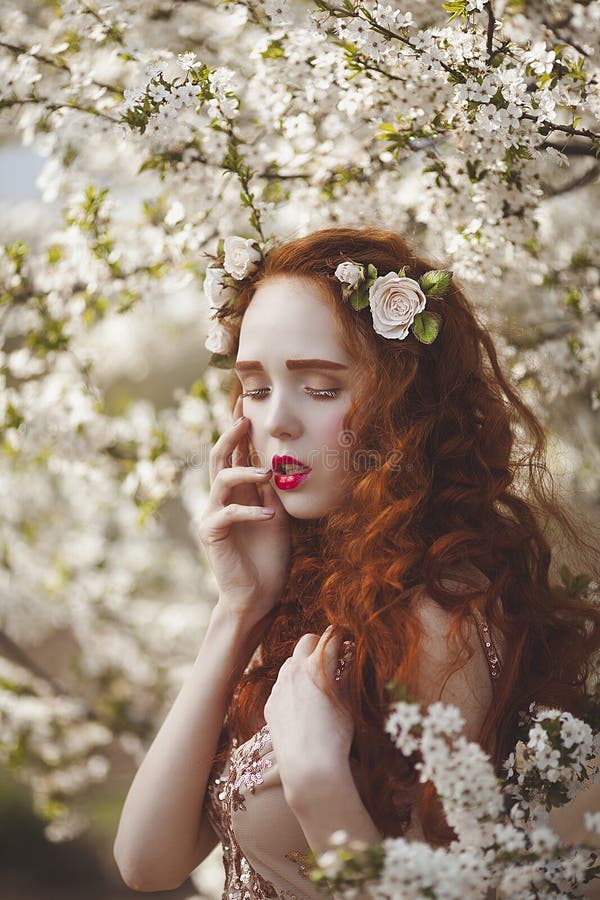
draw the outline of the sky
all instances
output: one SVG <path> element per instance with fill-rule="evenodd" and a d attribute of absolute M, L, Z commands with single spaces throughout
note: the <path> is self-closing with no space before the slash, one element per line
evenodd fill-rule
<path fill-rule="evenodd" d="M 44 163 L 43 158 L 29 148 L 25 148 L 19 145 L 6 145 L 0 149 L 0 198 L 1 202 L 19 201 L 27 199 L 39 199 L 39 192 L 34 182 Z"/>

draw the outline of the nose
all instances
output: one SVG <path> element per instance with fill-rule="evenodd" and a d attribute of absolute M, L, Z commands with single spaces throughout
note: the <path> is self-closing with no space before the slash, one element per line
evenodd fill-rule
<path fill-rule="evenodd" d="M 293 403 L 290 398 L 285 396 L 285 392 L 277 392 L 273 391 L 266 402 L 268 408 L 264 422 L 267 433 L 276 439 L 294 439 L 302 434 L 302 424 L 294 410 Z"/>

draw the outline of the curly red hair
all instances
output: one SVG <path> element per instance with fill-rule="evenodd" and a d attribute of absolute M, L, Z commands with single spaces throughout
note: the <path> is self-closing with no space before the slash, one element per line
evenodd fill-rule
<path fill-rule="evenodd" d="M 292 554 L 288 583 L 280 604 L 261 623 L 260 651 L 237 683 L 215 759 L 224 761 L 232 736 L 243 742 L 253 734 L 280 667 L 304 632 L 320 633 L 332 622 L 357 644 L 346 677 L 356 732 L 351 754 L 359 766 L 359 791 L 382 835 L 402 835 L 417 804 L 425 837 L 434 845 L 453 839 L 431 785 L 420 788 L 412 759 L 404 759 L 383 730 L 392 698 L 388 682 L 399 682 L 414 697 L 422 625 L 410 602 L 423 590 L 452 616 L 451 635 L 463 636 L 466 619 L 476 607 L 503 636 L 506 652 L 495 693 L 478 738 L 498 769 L 514 745 L 519 710 L 526 710 L 532 700 L 584 716 L 588 699 L 587 683 L 600 642 L 600 611 L 587 600 L 584 583 L 577 589 L 551 582 L 550 566 L 565 562 L 600 582 L 597 543 L 584 538 L 593 528 L 557 497 L 546 463 L 546 434 L 542 424 L 501 369 L 490 333 L 480 322 L 455 278 L 442 298 L 428 298 L 427 308 L 442 315 L 441 334 L 428 346 L 410 335 L 402 341 L 385 339 L 374 331 L 369 308 L 356 311 L 344 299 L 334 270 L 344 258 L 374 265 L 380 275 L 408 265 L 407 275 L 416 279 L 430 269 L 449 267 L 417 256 L 400 235 L 385 229 L 333 227 L 288 241 L 269 252 L 238 301 L 242 316 L 260 282 L 280 274 L 313 279 L 324 288 L 339 323 L 343 343 L 361 368 L 346 424 L 352 424 L 354 461 L 343 506 L 319 520 L 292 520 Z M 474 565 L 490 580 L 487 589 L 444 587 L 445 574 L 466 561 Z M 231 408 L 241 390 L 236 378 L 231 385 Z M 561 560 L 553 560 L 551 547 L 561 548 Z"/>

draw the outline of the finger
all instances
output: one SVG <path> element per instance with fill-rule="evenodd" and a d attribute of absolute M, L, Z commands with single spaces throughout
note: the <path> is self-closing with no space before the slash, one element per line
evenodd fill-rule
<path fill-rule="evenodd" d="M 322 657 L 327 674 L 333 677 L 337 668 L 340 655 L 341 637 L 341 633 L 335 634 L 335 625 L 329 625 L 322 634 L 318 642 L 313 651 L 313 654 L 318 662 L 320 657 Z"/>
<path fill-rule="evenodd" d="M 210 452 L 209 459 L 209 470 L 211 481 L 215 478 L 217 473 L 223 469 L 232 466 L 233 453 L 239 441 L 241 436 L 248 427 L 248 420 L 244 419 L 233 424 L 222 433 L 213 446 Z"/>
<path fill-rule="evenodd" d="M 271 460 L 260 456 L 251 440 L 250 431 L 248 430 L 245 434 L 245 444 L 248 457 L 248 465 L 271 465 Z"/>
<path fill-rule="evenodd" d="M 322 651 L 325 644 L 330 635 L 334 632 L 335 626 L 330 623 L 325 629 L 319 637 L 319 640 L 314 650 L 315 653 Z"/>
<path fill-rule="evenodd" d="M 236 399 L 231 415 L 233 421 L 237 420 L 243 413 L 243 398 L 241 392 Z"/>
<path fill-rule="evenodd" d="M 203 544 L 217 543 L 227 537 L 232 526 L 237 523 L 254 521 L 255 522 L 269 521 L 273 517 L 273 513 L 267 511 L 261 506 L 251 506 L 244 504 L 231 503 L 205 518 L 198 529 L 198 534 Z"/>
<path fill-rule="evenodd" d="M 211 449 L 209 457 L 209 471 L 211 482 L 221 469 L 231 466 L 233 453 L 242 436 L 248 428 L 248 418 L 239 421 L 243 414 L 241 394 L 236 401 L 232 414 L 233 423 L 224 430 Z"/>
<path fill-rule="evenodd" d="M 243 399 L 240 393 L 234 404 L 231 414 L 231 418 L 232 424 L 238 420 L 243 414 Z M 242 437 L 240 434 L 238 437 L 238 442 L 234 448 L 232 455 L 232 465 L 240 464 L 240 451 L 239 453 Z"/>
<path fill-rule="evenodd" d="M 232 453 L 231 458 L 232 467 L 236 467 L 245 465 L 244 459 L 243 444 L 244 439 L 243 435 L 234 448 Z"/>
<path fill-rule="evenodd" d="M 217 475 L 211 489 L 211 499 L 218 508 L 222 508 L 229 502 L 230 494 L 236 487 L 244 488 L 245 492 L 243 496 L 244 501 L 248 497 L 248 502 L 257 505 L 260 498 L 256 492 L 256 486 L 266 482 L 271 476 L 272 472 L 262 473 L 252 467 L 223 468 Z M 241 498 L 235 497 L 236 501 Z"/>
<path fill-rule="evenodd" d="M 251 465 L 248 456 L 248 432 L 246 432 L 241 434 L 236 449 L 237 464 L 240 465 L 247 466 Z"/>
<path fill-rule="evenodd" d="M 318 642 L 319 638 L 319 635 L 311 633 L 306 633 L 298 640 L 294 648 L 292 656 L 294 657 L 301 656 L 308 656 L 312 651 Z"/>
<path fill-rule="evenodd" d="M 279 495 L 273 486 L 270 477 L 270 479 L 261 484 L 263 505 L 275 509 L 277 517 L 281 514 L 287 514 Z"/>

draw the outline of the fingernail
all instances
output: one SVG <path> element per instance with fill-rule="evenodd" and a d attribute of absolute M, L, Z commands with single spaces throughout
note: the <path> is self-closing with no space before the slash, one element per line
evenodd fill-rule
<path fill-rule="evenodd" d="M 265 474 L 271 471 L 270 467 L 256 467 L 256 472 L 261 474 Z"/>
<path fill-rule="evenodd" d="M 236 426 L 246 419 L 246 417 L 244 416 L 242 416 L 236 420 L 233 424 L 233 426 Z"/>

